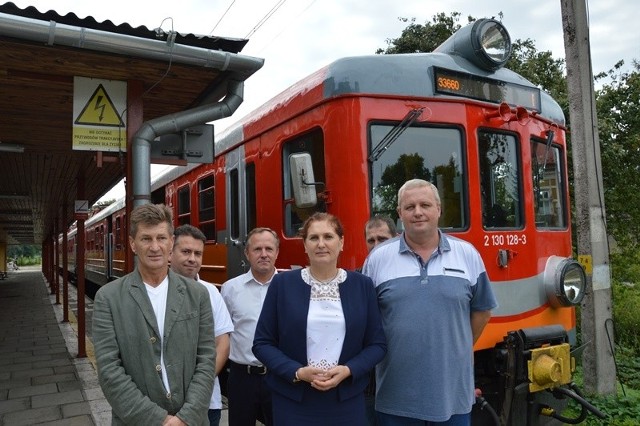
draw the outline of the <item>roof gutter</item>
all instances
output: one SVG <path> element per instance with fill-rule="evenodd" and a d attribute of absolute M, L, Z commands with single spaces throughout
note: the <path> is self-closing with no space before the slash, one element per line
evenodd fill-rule
<path fill-rule="evenodd" d="M 168 33 L 168 40 L 153 40 L 115 33 L 61 24 L 54 21 L 46 21 L 0 13 L 0 35 L 37 42 L 52 46 L 59 45 L 117 54 L 128 55 L 133 57 L 157 60 L 213 68 L 223 71 L 233 71 L 238 73 L 246 79 L 262 67 L 264 59 L 251 57 L 223 51 L 206 49 L 174 43 L 176 32 Z"/>

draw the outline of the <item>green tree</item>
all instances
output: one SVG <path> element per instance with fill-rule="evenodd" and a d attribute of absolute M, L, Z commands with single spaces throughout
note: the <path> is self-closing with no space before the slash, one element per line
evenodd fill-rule
<path fill-rule="evenodd" d="M 9 259 L 17 259 L 19 265 L 34 264 L 39 262 L 41 258 L 41 247 L 34 245 L 14 245 L 8 247 L 7 255 Z"/>
<path fill-rule="evenodd" d="M 565 60 L 553 58 L 552 52 L 548 51 L 537 51 L 534 41 L 530 39 L 516 39 L 512 44 L 513 52 L 511 57 L 505 65 L 505 67 L 523 76 L 531 82 L 541 88 L 552 96 L 560 105 L 568 121 L 568 88 L 565 73 Z"/>
<path fill-rule="evenodd" d="M 375 188 L 376 197 L 374 211 L 390 215 L 394 220 L 397 219 L 396 207 L 397 205 L 397 193 L 404 182 L 411 179 L 418 178 L 431 181 L 431 173 L 429 169 L 425 167 L 423 158 L 415 152 L 414 154 L 402 154 L 394 164 L 387 166 L 382 174 L 380 185 Z"/>
<path fill-rule="evenodd" d="M 402 22 L 411 22 L 402 32 L 400 37 L 386 40 L 387 45 L 386 49 L 378 48 L 376 54 L 391 54 L 408 53 L 431 52 L 461 27 L 458 22 L 461 15 L 459 12 L 452 12 L 449 16 L 444 13 L 439 13 L 432 17 L 432 22 L 426 22 L 424 25 L 420 24 L 416 24 L 416 18 L 397 18 Z M 476 20 L 469 16 L 467 21 L 471 22 Z"/>
<path fill-rule="evenodd" d="M 614 236 L 622 251 L 637 251 L 640 247 L 640 194 L 636 183 L 640 165 L 640 63 L 634 62 L 632 70 L 627 72 L 620 72 L 623 63 L 619 62 L 608 74 L 612 82 L 604 85 L 596 94 L 596 105 L 598 117 L 598 128 L 601 154 L 608 232 Z"/>

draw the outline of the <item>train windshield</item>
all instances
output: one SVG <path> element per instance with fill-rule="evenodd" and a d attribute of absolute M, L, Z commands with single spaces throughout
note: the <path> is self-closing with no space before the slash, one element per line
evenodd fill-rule
<path fill-rule="evenodd" d="M 565 228 L 567 223 L 566 216 L 566 202 L 564 198 L 564 185 L 562 165 L 562 153 L 560 147 L 538 141 L 532 139 L 531 144 L 532 179 L 535 198 L 534 201 L 535 221 L 537 228 Z"/>
<path fill-rule="evenodd" d="M 396 211 L 398 190 L 405 181 L 416 178 L 423 179 L 433 183 L 438 189 L 441 198 L 442 210 L 439 227 L 455 229 L 466 227 L 465 206 L 466 194 L 465 179 L 463 166 L 462 135 L 458 128 L 430 127 L 408 127 L 400 135 L 371 165 L 372 187 L 372 214 L 385 214 L 397 220 L 398 216 Z M 395 127 L 390 124 L 375 124 L 370 126 L 370 146 L 375 147 Z"/>
<path fill-rule="evenodd" d="M 485 130 L 478 132 L 480 177 L 483 227 L 487 229 L 506 228 L 522 228 L 523 224 L 522 194 L 521 175 L 518 158 L 520 158 L 517 140 L 514 135 Z"/>

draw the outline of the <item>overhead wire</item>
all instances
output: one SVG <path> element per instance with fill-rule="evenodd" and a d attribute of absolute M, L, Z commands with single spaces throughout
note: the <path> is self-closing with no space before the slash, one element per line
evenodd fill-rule
<path fill-rule="evenodd" d="M 235 0 L 233 0 L 229 6 L 227 8 L 223 14 L 213 28 L 209 33 L 209 35 L 212 35 L 215 30 L 218 26 L 229 11 L 234 4 L 235 2 Z"/>
<path fill-rule="evenodd" d="M 174 30 L 174 25 L 172 17 L 167 17 L 162 21 L 160 25 L 155 31 L 163 31 L 162 26 L 165 21 L 169 20 L 171 24 L 171 29 L 167 36 L 167 43 L 169 46 L 169 62 L 165 72 L 157 81 L 142 94 L 142 98 L 143 97 L 160 83 L 161 83 L 168 74 L 172 66 L 173 55 L 173 51 L 175 44 L 175 38 L 177 34 Z"/>
<path fill-rule="evenodd" d="M 290 25 L 287 25 L 283 27 L 281 31 L 277 34 L 267 43 L 258 51 L 257 50 L 256 54 L 259 54 L 265 49 L 279 37 L 287 30 L 289 29 Z M 296 16 L 292 21 L 293 22 L 298 22 L 299 20 L 298 18 L 306 12 L 317 0 L 311 0 L 311 2 L 300 12 Z"/>
<path fill-rule="evenodd" d="M 271 9 L 253 28 L 244 38 L 247 39 L 251 36 L 265 23 L 266 23 L 271 16 L 287 1 L 285 0 L 279 0 Z"/>

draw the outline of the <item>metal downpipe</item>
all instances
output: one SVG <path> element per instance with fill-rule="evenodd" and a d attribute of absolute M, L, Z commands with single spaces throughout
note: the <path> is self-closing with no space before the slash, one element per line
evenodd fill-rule
<path fill-rule="evenodd" d="M 133 137 L 131 156 L 133 162 L 132 171 L 133 207 L 150 203 L 151 180 L 150 171 L 150 160 L 151 143 L 159 136 L 166 134 L 179 132 L 191 126 L 202 124 L 231 116 L 243 101 L 243 95 L 244 81 L 231 80 L 228 84 L 227 94 L 223 100 L 213 105 L 205 105 L 154 119 L 145 122 Z"/>

